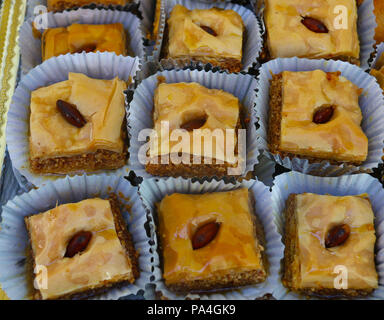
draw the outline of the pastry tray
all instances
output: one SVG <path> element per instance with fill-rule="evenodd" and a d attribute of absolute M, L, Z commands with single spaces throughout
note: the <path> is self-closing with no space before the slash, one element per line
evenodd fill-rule
<path fill-rule="evenodd" d="M 17 43 L 18 39 L 18 29 L 25 20 L 33 16 L 33 7 L 43 1 L 35 0 L 26 1 L 18 0 L 6 0 L 2 2 L 0 21 L 0 33 L 2 36 L 0 39 L 0 85 L 1 89 L 0 102 L 0 166 L 1 170 L 0 185 L 0 202 L 2 206 L 9 200 L 16 196 L 29 191 L 29 185 L 20 186 L 18 182 L 21 178 L 18 173 L 13 171 L 12 164 L 6 148 L 5 133 L 6 119 L 6 115 L 9 108 L 14 90 L 20 79 L 20 51 Z M 149 286 L 143 296 L 135 296 L 131 295 L 120 299 L 152 299 L 155 297 L 153 288 Z M 272 185 L 272 179 L 278 175 L 285 172 L 290 171 L 281 166 L 276 164 L 275 169 L 267 184 Z M 255 10 L 256 5 L 255 1 L 240 0 L 231 2 L 246 6 L 249 10 Z M 382 183 L 382 164 L 370 174 Z M 137 177 L 132 172 L 126 177 L 134 186 L 138 182 Z M 151 51 L 151 43 L 145 42 L 147 51 Z M 257 70 L 250 70 L 250 74 L 254 76 L 257 74 Z M 0 299 L 4 298 L 2 291 L 0 289 Z M 139 0 L 134 1 L 138 4 Z"/>

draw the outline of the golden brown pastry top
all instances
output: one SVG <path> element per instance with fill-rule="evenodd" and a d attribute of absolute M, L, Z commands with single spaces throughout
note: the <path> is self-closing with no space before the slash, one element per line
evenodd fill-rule
<path fill-rule="evenodd" d="M 159 217 L 159 232 L 163 249 L 164 265 L 164 278 L 167 284 L 202 279 L 215 275 L 220 276 L 224 271 L 233 270 L 240 272 L 264 268 L 260 251 L 263 250 L 255 237 L 255 230 L 252 218 L 253 212 L 248 193 L 248 189 L 244 188 L 233 191 L 210 193 L 200 195 L 190 194 L 174 194 L 167 196 L 157 205 Z M 191 238 L 196 230 L 203 225 L 213 221 L 221 223 L 219 230 L 215 238 L 206 246 L 196 250 L 192 249 Z"/>
<path fill-rule="evenodd" d="M 39 288 L 43 299 L 51 299 L 83 289 L 92 288 L 106 281 L 116 281 L 123 279 L 134 280 L 132 272 L 132 265 L 117 235 L 110 203 L 108 200 L 96 198 L 81 201 L 77 203 L 64 204 L 40 214 L 30 216 L 27 221 L 36 265 L 46 267 L 48 274 L 47 288 Z M 69 240 L 79 231 L 92 231 L 92 237 L 85 250 L 71 257 L 64 257 Z"/>
<path fill-rule="evenodd" d="M 375 39 L 377 43 L 379 43 L 384 42 L 384 1 L 382 0 L 374 0 L 374 13 L 376 17 L 377 29 L 376 27 L 375 34 Z"/>
<path fill-rule="evenodd" d="M 236 162 L 238 157 L 234 153 L 237 139 L 235 130 L 239 123 L 240 111 L 240 105 L 238 98 L 229 93 L 222 90 L 213 89 L 209 89 L 197 83 L 182 83 L 160 83 L 155 91 L 154 100 L 154 129 L 157 135 L 158 139 L 151 138 L 151 146 L 149 153 L 151 157 L 161 155 L 172 153 L 176 153 L 182 150 L 186 153 L 218 159 L 229 162 Z M 207 141 L 216 136 L 220 142 L 217 145 L 213 139 L 212 148 L 193 148 L 194 134 L 198 133 L 196 130 L 188 131 L 180 129 L 185 123 L 195 119 L 206 119 L 205 123 L 200 127 L 201 133 Z M 162 121 L 169 124 L 170 133 L 174 132 L 174 136 L 161 133 Z M 184 138 L 181 143 L 176 137 L 178 133 L 189 136 L 189 141 Z M 233 135 L 227 134 L 226 129 L 232 129 Z M 230 139 L 232 146 L 228 141 L 228 145 L 226 149 L 226 139 Z M 224 138 L 219 140 L 220 136 Z M 194 140 L 198 141 L 198 137 Z"/>
<path fill-rule="evenodd" d="M 304 193 L 296 196 L 296 211 L 300 261 L 300 269 L 301 287 L 306 288 L 334 288 L 334 280 L 337 274 L 333 273 L 335 266 L 342 265 L 348 269 L 348 289 L 357 289 L 376 288 L 378 284 L 378 278 L 375 268 L 374 246 L 376 239 L 374 225 L 374 216 L 369 199 L 365 196 L 346 196 L 342 197 Z M 326 235 L 331 228 L 342 224 L 348 224 L 350 228 L 350 235 L 342 245 L 325 249 L 325 241 Z"/>
<path fill-rule="evenodd" d="M 286 57 L 329 58 L 339 56 L 347 56 L 359 59 L 360 50 L 359 41 L 357 30 L 357 13 L 356 0 L 266 0 L 266 6 L 264 16 L 268 37 L 268 47 L 271 58 Z M 314 18 L 322 22 L 328 28 L 328 33 L 317 33 L 310 30 L 301 23 L 302 17 L 309 17 Z M 338 13 L 334 13 L 334 9 L 338 6 L 345 6 L 348 10 L 347 28 L 336 29 L 334 21 L 337 20 Z"/>
<path fill-rule="evenodd" d="M 298 72 L 283 71 L 282 75 L 283 89 L 280 148 L 287 152 L 308 156 L 314 156 L 318 158 L 331 159 L 338 161 L 365 161 L 368 151 L 368 140 L 360 126 L 362 115 L 359 105 L 359 97 L 361 90 L 355 85 L 344 77 L 334 73 L 327 73 L 321 70 Z M 328 122 L 319 124 L 312 122 L 315 112 L 325 105 L 330 105 L 334 107 L 333 117 Z"/>
<path fill-rule="evenodd" d="M 217 57 L 218 61 L 224 58 L 233 58 L 240 61 L 242 57 L 242 47 L 244 26 L 241 16 L 233 10 L 223 10 L 218 8 L 189 10 L 181 5 L 175 5 L 168 20 L 169 34 L 168 57 L 172 58 L 189 57 L 203 57 L 201 56 Z M 204 31 L 201 26 L 208 27 L 212 29 L 216 34 L 216 36 Z"/>
<path fill-rule="evenodd" d="M 32 91 L 31 98 L 30 137 L 30 158 L 48 158 L 77 155 L 95 151 L 99 149 L 104 149 L 120 153 L 124 150 L 124 142 L 122 136 L 122 128 L 125 112 L 123 92 L 126 88 L 126 83 L 118 78 L 111 80 L 105 80 L 93 79 L 78 73 L 69 73 L 68 80 L 57 83 Z M 57 108 L 56 103 L 58 99 L 74 104 L 87 122 L 81 129 L 67 122 Z"/>
<path fill-rule="evenodd" d="M 42 57 L 43 61 L 55 56 L 68 53 L 72 53 L 105 51 L 114 52 L 118 55 L 127 55 L 126 44 L 126 38 L 124 28 L 121 23 L 116 23 L 114 24 L 95 25 L 83 24 L 73 24 L 67 27 L 46 29 L 43 33 L 42 40 Z"/>
<path fill-rule="evenodd" d="M 50 11 L 58 11 L 68 9 L 74 7 L 80 7 L 86 5 L 92 4 L 107 5 L 124 5 L 132 1 L 130 0 L 47 0 L 47 4 L 49 12 Z"/>

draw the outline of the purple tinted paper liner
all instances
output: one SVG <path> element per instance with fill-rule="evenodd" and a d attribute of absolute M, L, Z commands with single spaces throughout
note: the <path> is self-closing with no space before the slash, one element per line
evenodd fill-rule
<path fill-rule="evenodd" d="M 374 49 L 375 42 L 374 38 L 375 32 L 376 26 L 377 28 L 376 18 L 373 12 L 374 8 L 373 0 L 364 0 L 364 2 L 359 6 L 358 11 L 358 30 L 360 45 L 360 66 L 363 70 L 367 70 L 369 67 L 369 63 L 372 53 Z"/>
<path fill-rule="evenodd" d="M 382 43 L 381 43 L 377 46 L 373 61 L 372 66 L 372 68 L 376 68 L 376 65 L 378 61 L 384 52 L 384 42 Z"/>

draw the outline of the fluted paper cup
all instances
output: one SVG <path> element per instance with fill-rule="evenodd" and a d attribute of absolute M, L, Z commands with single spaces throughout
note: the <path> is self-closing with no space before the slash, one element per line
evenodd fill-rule
<path fill-rule="evenodd" d="M 262 40 L 260 28 L 258 20 L 252 11 L 243 6 L 227 2 L 205 2 L 186 0 L 167 0 L 165 4 L 165 17 L 160 25 L 162 32 L 154 48 L 152 55 L 149 60 L 161 59 L 160 62 L 161 66 L 164 70 L 175 69 L 186 67 L 201 67 L 205 65 L 200 62 L 194 62 L 189 59 L 174 59 L 170 58 L 166 59 L 162 59 L 161 54 L 161 48 L 164 43 L 164 33 L 166 21 L 168 19 L 173 8 L 177 4 L 182 5 L 191 10 L 196 9 L 208 9 L 214 7 L 221 8 L 227 10 L 234 10 L 241 16 L 246 30 L 242 53 L 242 71 L 246 72 L 256 64 L 259 55 L 262 49 Z M 219 69 L 219 67 L 214 67 Z"/>
<path fill-rule="evenodd" d="M 143 42 L 143 34 L 140 19 L 131 13 L 122 11 L 100 9 L 96 10 L 88 9 L 80 9 L 56 13 L 50 12 L 46 14 L 47 16 L 48 28 L 66 27 L 74 23 L 85 24 L 101 24 L 122 23 L 128 36 L 128 52 L 130 56 L 138 57 L 144 59 L 145 52 Z M 21 53 L 21 69 L 24 74 L 42 62 L 41 45 L 41 39 L 35 37 L 32 28 L 32 23 L 36 18 L 39 22 L 39 17 L 32 17 L 24 22 L 20 29 L 20 35 L 19 42 Z M 39 29 L 40 32 L 45 29 Z"/>
<path fill-rule="evenodd" d="M 152 258 L 150 240 L 146 233 L 144 225 L 147 221 L 146 215 L 143 209 L 142 203 L 138 195 L 136 187 L 132 187 L 128 181 L 123 178 L 103 174 L 98 176 L 84 176 L 70 177 L 50 183 L 43 187 L 18 196 L 2 207 L 2 218 L 0 234 L 0 283 L 2 288 L 11 299 L 30 299 L 31 275 L 27 274 L 26 262 L 27 258 L 28 236 L 24 221 L 25 216 L 44 212 L 61 204 L 76 202 L 86 199 L 96 197 L 105 198 L 111 193 L 116 193 L 121 204 L 121 212 L 131 236 L 136 250 L 139 254 L 139 266 L 140 276 L 134 283 L 117 288 L 109 289 L 106 293 L 94 297 L 94 299 L 115 299 L 132 294 L 143 294 L 146 285 L 150 283 L 151 271 L 150 263 Z"/>
<path fill-rule="evenodd" d="M 289 169 L 309 174 L 325 176 L 337 176 L 357 172 L 370 172 L 382 162 L 384 143 L 384 131 L 379 129 L 384 127 L 384 99 L 380 89 L 374 77 L 373 77 L 359 68 L 346 62 L 329 60 L 318 60 L 291 58 L 278 58 L 262 65 L 258 79 L 258 90 L 256 102 L 256 114 L 259 119 L 260 128 L 256 132 L 261 138 L 261 142 L 266 155 L 279 164 Z M 269 81 L 272 77 L 272 74 L 278 74 L 283 71 L 308 71 L 318 69 L 328 72 L 333 72 L 340 71 L 342 75 L 359 87 L 363 89 L 363 94 L 360 95 L 359 103 L 363 116 L 361 126 L 368 139 L 368 156 L 365 162 L 358 167 L 349 164 L 333 165 L 327 160 L 311 163 L 307 159 L 283 157 L 269 152 L 268 148 L 267 137 L 269 110 L 269 91 L 270 85 Z"/>
<path fill-rule="evenodd" d="M 154 104 L 153 99 L 155 90 L 158 84 L 158 77 L 164 77 L 167 83 L 190 82 L 196 82 L 206 87 L 213 89 L 220 89 L 230 93 L 237 97 L 251 119 L 246 128 L 246 157 L 245 172 L 240 176 L 246 176 L 254 167 L 258 162 L 259 150 L 259 142 L 256 133 L 256 129 L 255 125 L 257 121 L 254 112 L 254 105 L 256 82 L 254 78 L 248 75 L 238 74 L 231 74 L 215 72 L 209 72 L 194 70 L 172 70 L 159 72 L 143 80 L 139 85 L 134 92 L 133 97 L 128 109 L 128 131 L 130 139 L 130 145 L 128 150 L 130 155 L 129 164 L 130 169 L 134 171 L 136 175 L 146 178 L 153 177 L 145 171 L 145 165 L 140 157 L 141 148 L 145 145 L 145 141 L 140 141 L 139 136 L 144 129 L 153 129 L 153 112 Z"/>
<path fill-rule="evenodd" d="M 379 276 L 379 287 L 372 294 L 362 299 L 384 299 L 384 255 L 384 189 L 378 180 L 367 174 L 360 174 L 338 177 L 319 177 L 311 176 L 295 172 L 290 172 L 279 175 L 275 178 L 274 185 L 272 189 L 272 208 L 279 233 L 283 236 L 284 230 L 284 218 L 283 214 L 287 198 L 292 193 L 306 193 L 327 194 L 337 196 L 358 195 L 368 193 L 375 217 L 376 245 L 375 253 L 376 255 L 376 269 Z M 298 299 L 305 300 L 309 298 L 293 292 L 284 287 L 281 281 L 281 271 L 280 269 L 279 284 L 274 288 L 273 296 L 277 299 L 287 300 Z"/>
<path fill-rule="evenodd" d="M 117 56 L 113 53 L 93 53 L 69 54 L 50 59 L 31 70 L 19 83 L 15 91 L 9 111 L 6 132 L 7 143 L 10 156 L 14 167 L 20 174 L 26 178 L 25 183 L 31 183 L 36 186 L 40 186 L 50 181 L 64 177 L 64 175 L 39 175 L 31 172 L 29 162 L 29 132 L 30 102 L 31 92 L 35 89 L 53 84 L 68 79 L 68 72 L 82 73 L 92 78 L 101 79 L 113 79 L 115 76 L 124 81 L 133 80 L 140 66 L 140 60 L 136 58 Z M 117 170 L 100 171 L 117 175 L 127 175 L 129 172 L 127 165 Z"/>
<path fill-rule="evenodd" d="M 167 179 L 146 179 L 139 187 L 139 193 L 147 213 L 151 229 L 150 228 L 151 237 L 154 243 L 153 247 L 154 259 L 151 264 L 153 268 L 155 290 L 164 298 L 173 299 L 211 299 L 215 300 L 232 299 L 239 300 L 260 298 L 267 294 L 271 294 L 273 290 L 278 284 L 279 280 L 280 261 L 283 256 L 283 246 L 281 240 L 281 236 L 278 234 L 271 210 L 271 201 L 269 188 L 259 181 L 252 180 L 234 184 L 228 184 L 223 181 L 206 181 L 202 183 L 180 178 L 169 178 Z M 171 291 L 166 287 L 162 274 L 158 249 L 157 228 L 154 222 L 154 218 L 156 214 L 155 203 L 160 201 L 167 195 L 175 193 L 198 194 L 234 190 L 243 187 L 248 188 L 255 198 L 255 213 L 263 226 L 266 240 L 266 252 L 269 265 L 269 270 L 267 279 L 263 282 L 258 284 L 210 294 L 185 294 L 175 293 Z"/>
<path fill-rule="evenodd" d="M 375 69 L 377 65 L 378 61 L 380 58 L 384 53 L 384 43 L 381 43 L 377 46 L 373 61 L 372 65 L 372 69 L 373 68 Z"/>

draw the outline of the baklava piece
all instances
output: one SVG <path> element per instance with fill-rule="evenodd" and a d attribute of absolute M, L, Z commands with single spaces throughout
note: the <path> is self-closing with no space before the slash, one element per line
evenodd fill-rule
<path fill-rule="evenodd" d="M 264 238 L 263 229 L 254 214 L 253 203 L 248 189 L 244 188 L 232 191 L 201 194 L 183 194 L 175 193 L 164 198 L 157 206 L 159 225 L 159 232 L 163 263 L 163 276 L 167 287 L 172 291 L 185 293 L 192 292 L 210 292 L 263 282 L 267 276 L 267 266 L 266 255 L 264 251 Z"/>
<path fill-rule="evenodd" d="M 242 127 L 241 120 L 241 107 L 238 98 L 223 90 L 209 89 L 197 83 L 160 83 L 154 93 L 154 109 L 153 113 L 154 131 L 150 138 L 150 147 L 148 153 L 148 161 L 145 168 L 148 173 L 159 176 L 171 176 L 196 177 L 236 175 L 240 174 L 245 160 L 237 151 L 238 129 Z M 164 129 L 169 128 L 169 135 Z"/>
<path fill-rule="evenodd" d="M 127 157 L 126 144 L 126 129 L 124 124 L 125 114 L 124 97 L 123 92 L 126 88 L 126 83 L 118 78 L 111 80 L 92 79 L 82 74 L 70 73 L 67 80 L 34 90 L 31 95 L 30 136 L 29 142 L 30 152 L 30 168 L 33 173 L 40 174 L 66 174 L 119 168 L 125 165 Z"/>
<path fill-rule="evenodd" d="M 112 287 L 133 283 L 139 276 L 138 257 L 125 223 L 121 215 L 117 198 L 114 194 L 107 200 L 98 198 L 88 199 L 75 203 L 64 204 L 42 213 L 26 217 L 25 222 L 30 240 L 31 253 L 34 269 L 37 274 L 33 275 L 35 286 L 34 299 L 57 299 L 86 298 L 103 292 Z"/>
<path fill-rule="evenodd" d="M 321 195 L 309 193 L 291 194 L 286 202 L 285 215 L 285 232 L 284 239 L 285 245 L 283 283 L 288 289 L 308 295 L 345 296 L 357 296 L 370 294 L 378 285 L 378 277 L 375 266 L 375 257 L 374 250 L 376 238 L 374 224 L 374 214 L 369 199 L 366 195 L 354 196 L 341 196 Z"/>
<path fill-rule="evenodd" d="M 180 5 L 176 5 L 173 9 L 167 22 L 167 31 L 165 43 L 165 57 L 175 59 L 191 59 L 205 64 L 209 63 L 232 72 L 239 72 L 242 68 L 242 52 L 244 36 L 244 25 L 241 16 L 233 10 L 225 10 L 216 8 L 206 9 L 198 9 L 190 10 Z"/>
<path fill-rule="evenodd" d="M 359 96 L 362 90 L 337 72 L 327 73 L 321 70 L 297 72 L 286 71 L 272 76 L 270 88 L 268 143 L 270 152 L 282 156 L 305 158 L 312 162 L 318 162 L 326 160 L 333 164 L 345 163 L 359 165 L 366 160 L 368 152 L 368 140 L 360 126 L 362 119 L 362 114 L 359 104 Z"/>
<path fill-rule="evenodd" d="M 130 0 L 47 0 L 48 11 L 62 11 L 68 9 L 80 7 L 91 4 L 104 5 L 108 6 L 111 5 L 118 5 L 123 6 L 132 1 Z"/>
<path fill-rule="evenodd" d="M 265 0 L 265 5 L 264 20 L 266 27 L 267 38 L 264 59 L 284 58 L 293 57 L 318 59 L 321 58 L 347 61 L 359 65 L 360 48 L 357 30 L 357 7 L 356 0 L 318 0 L 314 1 L 300 0 Z M 344 19 L 337 18 L 341 10 L 335 11 L 339 7 L 347 9 L 347 17 Z"/>
<path fill-rule="evenodd" d="M 377 28 L 375 30 L 375 39 L 377 43 L 378 44 L 382 42 L 384 42 L 384 1 L 380 0 L 374 0 L 374 13 L 376 17 Z"/>
<path fill-rule="evenodd" d="M 63 27 L 47 29 L 43 32 L 42 39 L 42 59 L 43 61 L 55 56 L 69 53 L 73 53 L 105 51 L 114 52 L 118 55 L 127 55 L 127 51 L 126 36 L 123 25 L 119 22 L 114 24 L 95 25 L 81 24 L 73 24 L 67 27 Z"/>
<path fill-rule="evenodd" d="M 158 35 L 160 23 L 161 9 L 161 0 L 156 0 L 155 5 L 155 12 L 153 22 L 153 26 L 151 35 L 150 35 L 152 40 L 156 40 Z"/>

